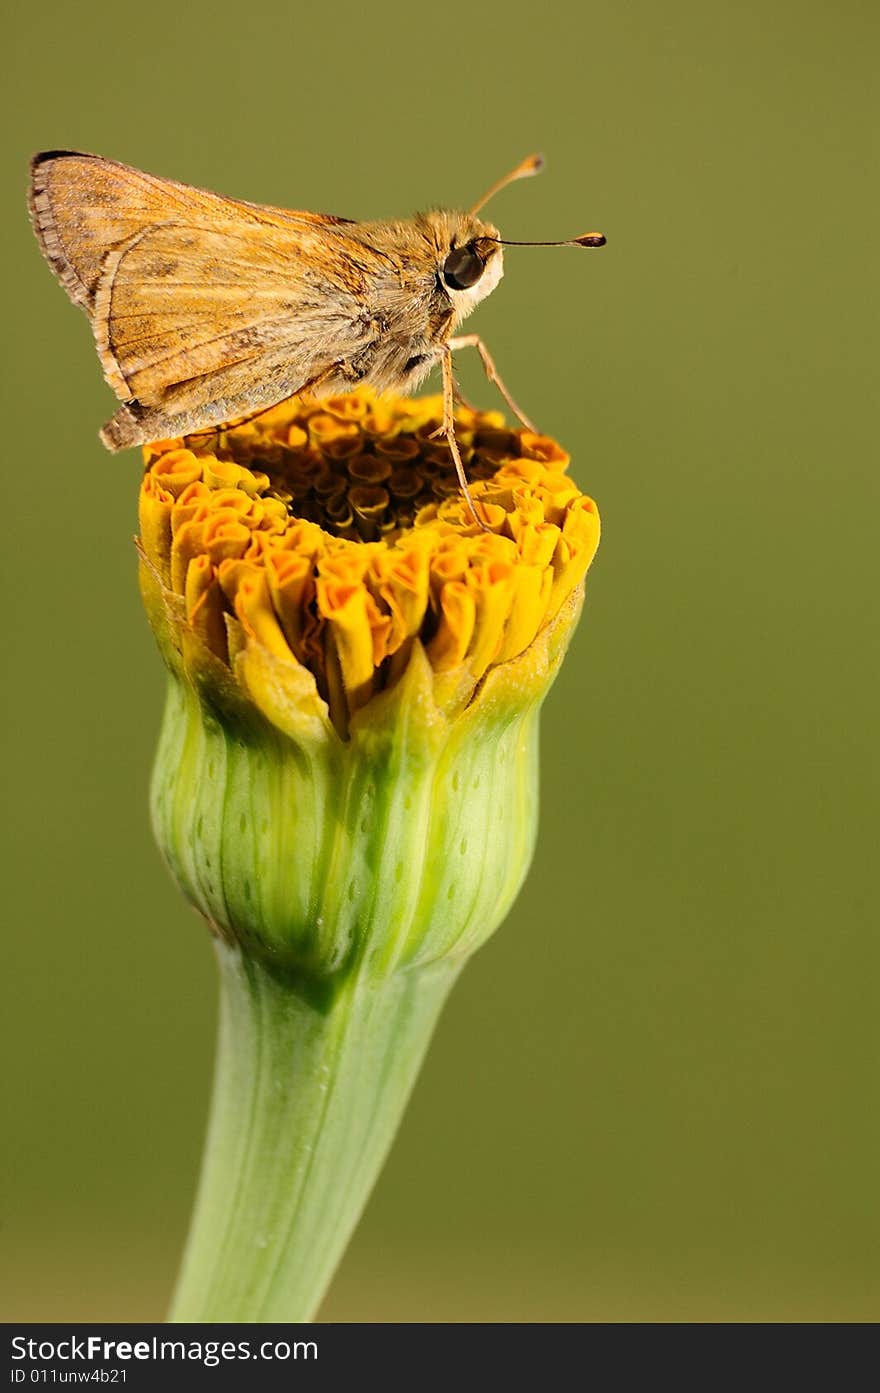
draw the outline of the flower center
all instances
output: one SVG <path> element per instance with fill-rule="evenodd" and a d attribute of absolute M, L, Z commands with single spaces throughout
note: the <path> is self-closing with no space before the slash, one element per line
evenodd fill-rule
<path fill-rule="evenodd" d="M 186 443 L 197 455 L 210 455 L 268 476 L 269 484 L 264 495 L 284 502 L 290 516 L 318 524 L 327 534 L 357 542 L 394 541 L 403 530 L 411 527 L 422 509 L 461 499 L 459 485 L 448 444 L 436 435 L 442 421 L 442 402 L 438 397 L 413 401 L 398 399 L 392 408 L 365 391 L 346 396 L 300 403 L 293 421 L 289 405 L 276 408 L 238 428 L 189 437 Z M 504 461 L 522 454 L 517 432 L 507 429 L 500 414 L 462 411 L 456 421 L 456 437 L 469 479 L 474 484 L 491 479 Z"/>

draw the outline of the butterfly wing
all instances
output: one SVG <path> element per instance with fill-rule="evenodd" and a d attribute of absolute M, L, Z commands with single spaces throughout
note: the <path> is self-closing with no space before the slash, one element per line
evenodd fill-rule
<path fill-rule="evenodd" d="M 152 439 L 177 416 L 192 430 L 275 402 L 357 354 L 375 331 L 364 308 L 370 279 L 388 270 L 386 258 L 352 233 L 356 225 L 341 219 L 247 204 L 152 176 L 94 156 L 54 151 L 35 160 L 30 208 L 43 251 L 70 296 L 89 314 L 106 378 L 118 396 L 149 416 Z"/>
<path fill-rule="evenodd" d="M 50 151 L 37 154 L 31 162 L 30 212 L 35 232 L 46 258 L 74 302 L 87 308 L 92 305 L 106 252 L 150 226 L 168 221 L 195 222 L 210 226 L 233 215 L 241 225 L 261 225 L 272 222 L 306 224 L 320 227 L 352 225 L 350 220 L 305 212 L 295 212 L 232 199 L 147 173 L 103 157 L 75 151 Z"/>
<path fill-rule="evenodd" d="M 294 376 L 302 382 L 334 360 L 346 360 L 364 346 L 365 326 L 360 315 L 365 289 L 365 272 L 345 249 L 326 245 L 328 235 L 316 236 L 312 228 L 247 228 L 168 223 L 150 228 L 109 253 L 95 293 L 93 325 L 107 380 L 121 398 L 155 407 L 167 403 L 176 410 L 189 410 L 206 391 L 228 397 L 231 384 L 260 373 L 286 356 Z"/>

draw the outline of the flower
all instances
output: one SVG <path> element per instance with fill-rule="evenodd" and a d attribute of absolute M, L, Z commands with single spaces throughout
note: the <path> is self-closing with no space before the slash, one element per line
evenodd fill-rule
<path fill-rule="evenodd" d="M 565 472 L 569 457 L 549 438 L 507 429 L 498 413 L 460 412 L 456 432 L 488 530 L 476 528 L 460 495 L 448 447 L 431 439 L 441 411 L 440 399 L 382 401 L 365 389 L 349 396 L 284 405 L 235 430 L 148 447 L 139 514 L 144 558 L 193 635 L 227 668 L 270 720 L 274 718 L 262 657 L 311 673 L 316 695 L 343 739 L 356 712 L 401 680 L 416 642 L 428 657 L 437 707 L 447 715 L 466 706 L 490 671 L 523 653 L 579 585 L 598 545 L 598 513 Z"/>
<path fill-rule="evenodd" d="M 567 475 L 568 455 L 550 438 L 508 428 L 500 414 L 460 410 L 455 431 L 484 527 L 476 526 L 460 492 L 448 447 L 437 439 L 441 400 L 390 398 L 362 390 L 344 397 L 293 400 L 239 426 L 147 447 L 139 513 L 142 594 L 172 678 L 152 787 L 156 836 L 175 879 L 217 935 L 225 1000 L 214 1113 L 197 1212 L 174 1314 L 177 1319 L 301 1319 L 311 1314 L 381 1164 L 443 1000 L 464 961 L 499 924 L 519 889 L 532 853 L 536 825 L 538 712 L 568 643 L 599 534 L 598 511 Z M 250 1133 L 246 1155 L 269 1158 L 237 1170 L 242 1127 Z M 300 1119 L 286 1131 L 277 1110 Z M 237 1192 L 234 1219 L 219 1220 Z"/>
<path fill-rule="evenodd" d="M 141 573 L 146 604 L 177 683 L 172 693 L 154 790 L 154 819 L 160 844 L 183 889 L 219 932 L 325 980 L 350 959 L 354 940 L 368 940 L 363 898 L 374 902 L 386 857 L 374 840 L 394 835 L 389 907 L 404 901 L 419 868 L 440 889 L 424 896 L 414 937 L 432 946 L 480 942 L 505 913 L 530 857 L 536 796 L 520 726 L 531 719 L 549 685 L 577 610 L 582 579 L 598 544 L 598 512 L 567 475 L 568 456 L 549 438 L 507 429 L 499 414 L 462 411 L 456 423 L 461 447 L 488 530 L 476 527 L 461 495 L 448 448 L 431 437 L 439 422 L 440 399 L 381 399 L 364 389 L 347 397 L 289 402 L 234 430 L 148 446 L 140 503 Z M 493 897 L 475 886 L 486 874 L 485 830 L 505 821 Z M 412 810 L 419 803 L 432 831 L 415 847 Z M 462 923 L 452 913 L 452 865 L 457 896 L 472 906 Z M 511 741 L 510 777 L 502 788 L 499 772 Z M 230 731 L 242 744 L 231 764 Z"/>

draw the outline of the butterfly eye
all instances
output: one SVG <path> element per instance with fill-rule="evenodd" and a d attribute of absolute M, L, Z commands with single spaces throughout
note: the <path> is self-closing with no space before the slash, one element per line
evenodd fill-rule
<path fill-rule="evenodd" d="M 480 278 L 486 265 L 471 243 L 451 251 L 444 264 L 443 275 L 447 286 L 454 290 L 462 290 L 472 287 Z"/>

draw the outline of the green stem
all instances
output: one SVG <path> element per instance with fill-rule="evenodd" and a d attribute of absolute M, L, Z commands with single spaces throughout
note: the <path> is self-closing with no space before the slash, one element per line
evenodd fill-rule
<path fill-rule="evenodd" d="M 221 981 L 220 1029 L 211 1117 L 197 1203 L 170 1320 L 180 1322 L 306 1321 L 312 1318 L 365 1203 L 395 1133 L 439 1012 L 460 966 L 446 961 L 421 969 L 399 970 L 383 981 L 352 974 L 325 1009 L 305 999 L 291 978 L 218 940 Z"/>

